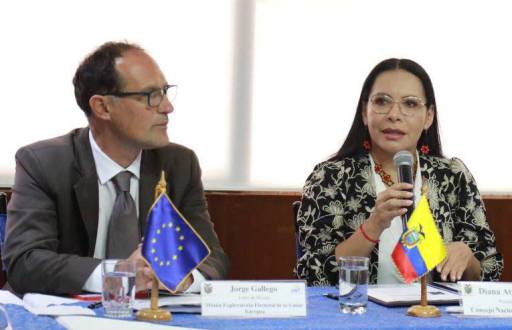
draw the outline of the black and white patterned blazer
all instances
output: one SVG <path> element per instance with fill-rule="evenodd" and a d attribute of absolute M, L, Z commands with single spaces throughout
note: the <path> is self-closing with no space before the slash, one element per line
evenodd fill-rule
<path fill-rule="evenodd" d="M 368 153 L 353 157 L 348 157 L 340 161 L 326 161 L 317 165 L 305 183 L 301 204 L 297 218 L 299 229 L 300 246 L 304 253 L 297 263 L 295 271 L 298 277 L 307 280 L 308 285 L 335 285 L 338 281 L 338 269 L 334 251 L 338 244 L 352 235 L 370 215 L 374 208 L 376 196 L 372 169 Z M 457 158 L 450 159 L 420 155 L 420 168 L 430 207 L 439 231 L 446 242 L 461 241 L 468 245 L 481 263 L 481 280 L 499 281 L 503 268 L 503 258 L 496 250 L 495 237 L 487 222 L 485 207 L 473 177 L 463 163 Z M 370 283 L 376 283 L 378 264 L 378 243 L 370 254 Z"/>

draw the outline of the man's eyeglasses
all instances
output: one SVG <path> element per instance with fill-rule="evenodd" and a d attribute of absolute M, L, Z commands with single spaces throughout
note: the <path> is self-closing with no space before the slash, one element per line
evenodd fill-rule
<path fill-rule="evenodd" d="M 406 116 L 413 116 L 421 110 L 426 106 L 426 102 L 422 98 L 415 96 L 408 96 L 404 97 L 398 101 L 395 101 L 391 96 L 384 94 L 376 94 L 370 97 L 370 104 L 371 108 L 375 113 L 380 114 L 388 114 L 391 110 L 393 108 L 394 104 L 398 104 L 401 113 Z"/>
<path fill-rule="evenodd" d="M 146 92 L 122 92 L 103 94 L 108 95 L 119 97 L 138 96 L 146 96 L 147 100 L 147 105 L 150 107 L 158 107 L 162 102 L 165 95 L 171 103 L 175 99 L 177 92 L 177 85 L 166 85 L 162 88 Z"/>

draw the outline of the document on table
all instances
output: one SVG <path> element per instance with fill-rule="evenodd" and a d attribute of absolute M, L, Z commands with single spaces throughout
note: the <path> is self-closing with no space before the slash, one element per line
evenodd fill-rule
<path fill-rule="evenodd" d="M 163 296 L 161 295 L 158 300 L 158 306 L 168 310 L 175 313 L 197 313 L 197 314 L 201 312 L 201 294 L 178 294 L 169 296 L 167 295 Z M 145 299 L 136 299 L 133 306 L 134 308 L 139 310 L 143 308 L 150 308 L 150 299 L 149 298 Z"/>
<path fill-rule="evenodd" d="M 22 307 L 23 303 L 22 300 L 7 290 L 0 290 L 0 303 L 3 304 L 8 304 L 21 305 Z"/>
<path fill-rule="evenodd" d="M 96 315 L 91 309 L 75 305 L 69 305 L 79 302 L 79 300 L 56 296 L 32 293 L 26 293 L 23 298 L 23 306 L 30 312 L 37 315 L 48 315 L 52 316 L 65 315 Z"/>
<path fill-rule="evenodd" d="M 405 284 L 368 285 L 368 299 L 376 303 L 386 306 L 408 306 L 420 303 L 421 289 L 421 285 L 418 283 L 414 283 L 409 285 Z M 428 303 L 432 305 L 455 305 L 459 304 L 460 298 L 459 294 L 443 288 L 427 285 L 427 295 Z"/>
<path fill-rule="evenodd" d="M 129 320 L 90 317 L 84 316 L 61 316 L 56 318 L 58 322 L 67 329 L 74 330 L 106 329 L 140 330 L 179 330 L 195 329 L 193 328 L 189 328 L 173 326 L 162 324 L 144 322 Z"/>
<path fill-rule="evenodd" d="M 434 282 L 428 285 L 430 285 L 431 286 L 448 290 L 453 292 L 460 293 L 459 290 L 459 284 L 456 282 Z"/>
<path fill-rule="evenodd" d="M 0 303 L 5 304 L 13 304 L 22 306 L 30 312 L 37 315 L 49 315 L 53 316 L 62 315 L 94 315 L 94 313 L 89 309 L 78 306 L 65 305 L 70 303 L 74 304 L 78 300 L 55 296 L 39 294 L 25 294 L 23 300 L 6 290 L 0 290 Z"/>

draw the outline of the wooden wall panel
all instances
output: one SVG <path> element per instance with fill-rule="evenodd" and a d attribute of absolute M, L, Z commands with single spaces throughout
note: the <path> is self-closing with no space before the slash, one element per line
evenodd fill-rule
<path fill-rule="evenodd" d="M 299 193 L 288 193 L 275 194 L 239 192 L 208 192 L 207 196 L 211 217 L 222 245 L 229 257 L 231 264 L 229 278 L 234 279 L 286 279 L 293 278 L 293 269 L 295 262 L 295 248 L 293 214 L 291 203 L 299 198 Z"/>
<path fill-rule="evenodd" d="M 295 250 L 293 217 L 291 203 L 300 198 L 300 193 L 251 192 L 217 192 L 213 191 L 206 194 L 209 202 L 210 213 L 222 245 L 231 261 L 230 279 L 289 279 L 294 277 L 292 272 L 295 261 Z M 502 277 L 502 281 L 512 281 L 512 266 L 508 261 L 512 260 L 512 196 L 483 196 L 487 209 L 489 222 L 496 235 L 498 250 L 503 254 L 505 261 L 505 270 Z"/>
<path fill-rule="evenodd" d="M 300 199 L 300 192 L 233 192 L 207 191 L 206 195 L 209 203 L 209 210 L 221 243 L 231 261 L 229 279 L 289 279 L 294 278 L 293 269 L 295 262 L 295 248 L 293 214 L 291 205 L 293 201 Z M 502 253 L 505 259 L 505 270 L 502 277 L 502 281 L 512 281 L 512 196 L 499 196 L 485 195 L 484 199 L 490 225 L 496 234 L 498 250 Z M 10 189 L 0 188 L 0 191 L 7 191 Z"/>
<path fill-rule="evenodd" d="M 484 196 L 484 201 L 487 211 L 487 215 L 490 226 L 495 233 L 498 251 L 502 253 L 505 263 L 504 271 L 502 277 L 502 281 L 512 282 L 512 196 L 488 197 Z"/>

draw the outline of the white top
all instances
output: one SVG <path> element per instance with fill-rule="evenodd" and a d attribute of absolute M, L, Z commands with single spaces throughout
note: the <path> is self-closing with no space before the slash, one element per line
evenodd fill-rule
<path fill-rule="evenodd" d="M 114 203 L 116 196 L 116 191 L 113 183 L 111 179 L 121 172 L 128 171 L 133 174 L 130 180 L 130 194 L 135 201 L 137 216 L 139 215 L 139 187 L 141 156 L 141 152 L 137 157 L 127 168 L 123 168 L 102 151 L 96 142 L 90 130 L 89 131 L 89 138 L 98 177 L 98 196 L 99 200 L 98 207 L 98 223 L 96 243 L 94 253 L 94 258 L 101 259 L 105 259 L 105 254 L 109 222 Z M 101 274 L 101 265 L 98 265 L 89 277 L 83 287 L 84 290 L 92 292 L 101 292 L 102 287 Z M 186 292 L 199 292 L 201 283 L 206 279 L 199 271 L 195 270 L 192 273 L 194 279 L 193 283 Z"/>
<path fill-rule="evenodd" d="M 378 266 L 378 271 L 377 284 L 385 284 L 404 283 L 400 275 L 397 271 L 391 257 L 392 252 L 403 232 L 401 216 L 397 216 L 392 221 L 390 227 L 384 230 L 379 237 Z M 421 196 L 422 181 L 418 155 L 416 155 L 417 168 L 416 172 L 414 188 L 413 190 L 415 205 L 419 203 Z M 384 183 L 379 174 L 375 172 L 375 162 L 370 154 L 370 159 L 376 191 L 377 195 L 388 188 Z"/>

